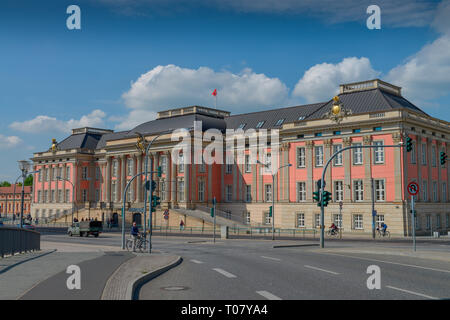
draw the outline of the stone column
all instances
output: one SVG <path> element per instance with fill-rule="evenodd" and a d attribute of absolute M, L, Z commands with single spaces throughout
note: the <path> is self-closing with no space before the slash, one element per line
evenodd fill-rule
<path fill-rule="evenodd" d="M 426 146 L 427 150 L 427 161 L 428 181 L 428 202 L 433 202 L 433 195 L 432 197 L 433 192 L 433 188 L 432 169 L 432 142 L 433 142 L 432 138 L 427 138 Z M 441 224 L 442 226 L 442 221 Z"/>
<path fill-rule="evenodd" d="M 166 157 L 166 164 L 165 183 L 165 189 L 166 187 L 165 194 L 165 198 L 167 202 L 170 202 L 170 189 L 171 181 L 170 183 L 171 177 L 171 168 L 169 160 L 170 158 L 170 152 L 166 151 L 164 153 Z"/>
<path fill-rule="evenodd" d="M 333 166 L 331 165 L 330 164 L 325 175 L 325 184 L 326 190 L 332 193 L 333 195 L 332 175 Z M 331 156 L 332 141 L 331 139 L 327 139 L 325 140 L 324 141 L 324 159 L 323 164 L 325 167 L 325 164 Z"/>
<path fill-rule="evenodd" d="M 187 162 L 187 158 L 184 158 L 185 163 L 184 164 L 184 184 L 185 188 L 184 192 L 185 202 L 188 203 L 190 202 L 190 172 L 189 170 L 190 166 Z M 188 152 L 190 152 L 189 150 Z"/>
<path fill-rule="evenodd" d="M 171 171 L 171 180 L 170 185 L 171 183 L 171 201 L 173 207 L 177 202 L 177 166 L 174 160 L 170 157 Z M 169 161 L 168 164 L 169 166 Z"/>
<path fill-rule="evenodd" d="M 351 202 L 352 198 L 351 192 L 352 188 L 351 181 L 351 153 L 352 149 L 350 149 L 343 152 L 344 172 L 345 170 L 344 183 L 343 187 L 344 189 L 344 201 L 347 202 Z M 350 137 L 347 137 L 343 139 L 343 148 L 351 146 L 352 140 Z"/>
<path fill-rule="evenodd" d="M 106 171 L 105 175 L 106 177 L 104 182 L 106 186 L 106 189 L 104 201 L 106 203 L 110 203 L 111 201 L 111 168 L 112 160 L 111 156 L 107 156 L 106 159 L 107 160 L 106 167 Z"/>
<path fill-rule="evenodd" d="M 417 135 L 416 138 L 416 143 L 415 147 L 416 155 L 417 175 L 417 182 L 419 185 L 419 189 L 420 191 L 423 187 L 422 178 L 422 173 L 421 175 L 422 169 L 422 159 L 421 155 L 422 149 L 422 140 L 421 136 Z M 416 198 L 419 202 L 423 200 L 423 193 L 419 191 L 418 196 L 417 194 Z"/>
<path fill-rule="evenodd" d="M 395 192 L 394 201 L 399 202 L 402 200 L 402 175 L 401 171 L 402 167 L 401 152 L 400 148 L 394 148 L 394 176 Z M 399 144 L 401 140 L 401 134 L 398 132 L 392 134 L 393 142 L 395 144 Z"/>
<path fill-rule="evenodd" d="M 62 182 L 63 190 L 63 202 L 66 203 L 70 202 L 69 199 L 66 198 L 66 189 L 67 185 L 71 185 L 69 183 L 63 180 Z M 62 168 L 63 171 L 61 176 L 65 179 L 69 179 L 70 181 L 70 176 L 69 178 L 66 174 L 67 170 L 67 165 L 65 162 Z"/>
<path fill-rule="evenodd" d="M 120 181 L 118 185 L 119 192 L 118 197 L 119 200 L 120 198 L 120 201 L 123 201 L 123 193 L 125 189 L 126 185 L 126 180 L 127 162 L 126 164 L 127 159 L 126 155 L 121 155 L 120 157 L 121 161 L 120 166 Z"/>
<path fill-rule="evenodd" d="M 371 180 L 372 176 L 372 159 L 371 155 L 374 149 L 370 148 L 363 148 L 363 162 L 365 170 L 364 181 L 363 179 L 364 196 L 364 200 L 367 201 L 371 202 L 372 200 L 372 184 Z M 372 137 L 369 135 L 365 135 L 367 136 L 363 136 L 363 145 L 364 145 L 368 146 L 372 144 Z"/>
<path fill-rule="evenodd" d="M 314 165 L 313 152 L 314 142 L 312 141 L 306 141 L 306 157 L 305 161 L 307 166 L 307 171 L 306 192 L 306 200 L 309 202 L 313 202 L 313 193 L 315 189 L 314 183 L 313 180 L 313 169 Z"/>
<path fill-rule="evenodd" d="M 89 191 L 88 197 L 88 201 L 95 201 L 95 165 L 93 161 L 91 161 L 89 162 L 88 173 L 88 177 L 90 178 L 89 182 L 89 186 L 88 193 Z"/>
<path fill-rule="evenodd" d="M 188 200 L 188 202 L 192 202 L 190 203 L 196 202 L 197 196 L 196 192 L 198 183 L 197 180 L 196 174 L 197 170 L 197 165 L 194 158 L 195 156 L 192 149 L 191 160 L 191 165 L 187 167 L 189 168 L 190 167 L 192 171 L 191 174 L 191 178 L 189 182 L 191 186 L 191 201 Z"/>
<path fill-rule="evenodd" d="M 283 183 L 284 195 L 283 199 L 288 202 L 290 201 L 290 176 L 289 171 L 290 171 L 289 167 L 285 167 L 284 169 L 283 167 Z M 282 147 L 283 157 L 283 161 L 285 162 L 282 164 L 288 166 L 289 162 L 289 155 L 290 143 L 283 143 Z"/>

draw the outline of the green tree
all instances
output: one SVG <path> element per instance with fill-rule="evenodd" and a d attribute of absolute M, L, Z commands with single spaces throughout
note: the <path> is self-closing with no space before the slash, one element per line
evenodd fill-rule
<path fill-rule="evenodd" d="M 25 180 L 25 186 L 32 186 L 33 184 L 33 175 L 29 175 Z"/>
<path fill-rule="evenodd" d="M 12 185 L 7 181 L 2 181 L 4 182 L 0 182 L 0 187 L 8 187 Z"/>

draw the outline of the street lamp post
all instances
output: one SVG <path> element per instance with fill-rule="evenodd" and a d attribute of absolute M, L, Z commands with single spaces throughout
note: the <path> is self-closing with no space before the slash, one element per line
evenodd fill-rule
<path fill-rule="evenodd" d="M 274 235 L 275 231 L 274 224 L 274 195 L 275 197 L 274 193 L 275 189 L 274 190 L 275 180 L 275 175 L 277 175 L 279 170 L 285 167 L 290 167 L 293 165 L 291 164 L 287 164 L 280 167 L 279 167 L 275 173 L 272 173 L 272 240 L 276 239 L 275 238 Z M 270 166 L 267 164 L 265 164 L 257 160 L 258 163 L 268 168 Z"/>
<path fill-rule="evenodd" d="M 75 187 L 74 185 L 69 179 L 60 177 L 61 176 L 57 176 L 56 179 L 59 180 L 69 182 L 72 186 L 72 208 L 71 221 L 71 225 L 74 221 L 74 215 L 75 207 L 77 210 L 77 220 L 78 218 L 78 209 L 75 203 Z"/>
<path fill-rule="evenodd" d="M 23 176 L 21 175 L 19 176 L 18 176 L 16 180 L 15 179 L 13 194 L 13 222 L 15 219 L 15 200 L 16 190 L 16 186 L 18 182 L 18 180 Z"/>
<path fill-rule="evenodd" d="M 19 163 L 19 168 L 22 172 L 22 184 L 21 201 L 21 205 L 20 224 L 20 228 L 24 227 L 23 226 L 23 221 L 24 201 L 24 186 L 26 177 L 27 177 L 30 166 L 30 164 L 28 161 L 24 160 L 20 160 Z"/>

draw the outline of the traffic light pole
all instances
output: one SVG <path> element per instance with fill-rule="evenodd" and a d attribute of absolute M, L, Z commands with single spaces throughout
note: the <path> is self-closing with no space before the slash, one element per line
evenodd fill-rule
<path fill-rule="evenodd" d="M 321 210 L 321 215 L 320 226 L 321 230 L 320 237 L 320 247 L 324 249 L 324 237 L 325 233 L 324 228 L 325 230 L 324 221 L 324 209 L 323 194 L 325 190 L 324 184 L 325 178 L 325 174 L 328 167 L 332 160 L 339 154 L 345 151 L 350 149 L 369 148 L 375 148 L 396 147 L 400 148 L 404 147 L 402 143 L 398 145 L 372 145 L 354 146 L 350 146 L 343 148 L 336 152 L 329 158 L 324 167 L 322 174 L 319 198 Z"/>
<path fill-rule="evenodd" d="M 137 177 L 142 175 L 146 173 L 142 172 L 141 172 L 132 177 L 128 183 L 127 184 L 123 192 L 123 198 L 122 196 L 123 201 L 122 214 L 122 249 L 125 249 L 125 209 L 127 190 L 128 192 L 129 187 L 131 184 Z M 145 206 L 144 208 L 144 213 L 145 211 Z"/>

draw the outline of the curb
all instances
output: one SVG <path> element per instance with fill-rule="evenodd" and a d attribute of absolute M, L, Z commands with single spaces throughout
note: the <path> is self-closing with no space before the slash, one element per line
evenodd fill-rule
<path fill-rule="evenodd" d="M 54 252 L 56 251 L 56 249 L 52 249 L 52 250 L 47 251 L 40 254 L 27 259 L 23 260 L 11 265 L 4 268 L 0 270 L 0 275 L 17 266 L 23 263 L 39 258 Z"/>
<path fill-rule="evenodd" d="M 319 246 L 319 244 L 296 244 L 294 245 L 274 245 L 273 248 L 281 248 L 298 247 L 306 247 L 315 246 Z"/>
<path fill-rule="evenodd" d="M 138 300 L 137 297 L 137 289 L 144 284 L 149 281 L 155 278 L 161 274 L 180 264 L 183 260 L 180 256 L 175 260 L 164 267 L 139 277 L 133 281 L 129 283 L 126 292 L 125 300 Z"/>

